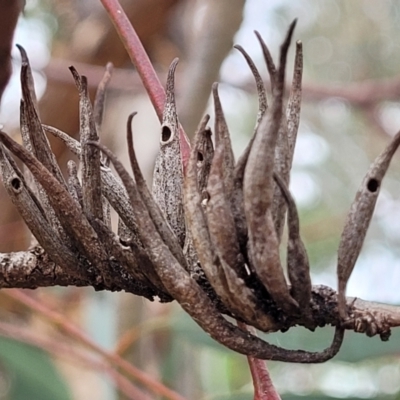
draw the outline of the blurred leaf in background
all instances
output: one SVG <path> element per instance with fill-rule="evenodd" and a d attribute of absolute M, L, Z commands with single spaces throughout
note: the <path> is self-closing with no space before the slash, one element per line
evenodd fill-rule
<path fill-rule="evenodd" d="M 178 55 L 181 60 L 177 73 L 178 101 L 188 127 L 197 124 L 196 116 L 207 106 L 199 101 L 209 96 L 208 84 L 197 85 L 193 96 L 193 83 L 219 79 L 221 99 L 232 135 L 236 154 L 240 154 L 252 134 L 257 109 L 254 84 L 246 63 L 235 49 L 226 54 L 233 39 L 250 53 L 265 78 L 268 74 L 253 30 L 259 30 L 276 59 L 280 42 L 290 21 L 299 18 L 294 38 L 304 43 L 304 99 L 291 183 L 291 188 L 300 209 L 301 230 L 310 258 L 314 284 L 323 283 L 336 288 L 336 251 L 347 211 L 369 165 L 400 127 L 400 3 L 395 0 L 336 0 L 314 1 L 264 0 L 227 1 L 226 18 L 218 18 L 218 27 L 212 26 L 212 13 L 223 12 L 210 0 L 130 0 L 123 3 L 162 79 L 171 60 Z M 87 74 L 93 91 L 106 61 L 113 61 L 117 68 L 110 87 L 102 139 L 119 153 L 121 159 L 125 157 L 125 120 L 130 111 L 140 111 L 134 126 L 142 164 L 149 178 L 158 143 L 158 123 L 124 51 L 98 1 L 28 0 L 25 16 L 21 20 L 16 40 L 26 48 L 36 71 L 35 77 L 41 100 L 41 111 L 44 122 L 76 135 L 78 127 L 77 94 L 67 70 L 68 65 L 79 64 L 79 72 Z M 41 290 L 35 296 L 44 298 L 73 321 L 108 338 L 105 347 L 115 348 L 134 365 L 191 399 L 217 400 L 252 399 L 250 375 L 245 357 L 228 351 L 213 341 L 177 306 L 151 303 L 130 295 L 113 294 L 107 297 L 89 290 Z M 400 332 L 394 331 L 389 343 L 347 332 L 343 347 L 335 359 L 323 365 L 314 366 L 268 363 L 275 384 L 284 399 L 354 399 L 369 398 L 389 400 L 400 398 Z M 363 251 L 348 286 L 348 295 L 395 304 L 400 304 L 400 189 L 399 182 L 400 158 L 397 154 L 385 179 Z M 0 361 L 5 371 L 6 383 L 21 390 L 31 384 L 28 397 L 13 395 L 10 399 L 35 398 L 69 399 L 68 389 L 43 353 L 8 340 L 0 343 Z M 266 336 L 269 342 L 291 348 L 322 349 L 329 343 L 333 331 L 328 326 L 311 333 L 301 328 Z M 27 248 L 29 237 L 2 192 L 0 243 L 3 251 Z M 5 97 L 0 119 L 9 129 L 18 124 L 17 109 L 19 102 L 18 85 L 16 77 Z M 1 318 L 8 320 L 16 315 L 25 321 L 32 321 L 15 306 L 2 304 Z M 75 398 L 84 398 L 76 388 L 81 384 L 75 375 L 68 375 L 62 371 Z M 69 155 L 59 142 L 53 144 L 62 167 Z M 184 108 L 189 102 L 187 94 L 191 94 L 201 111 L 193 114 Z M 104 400 L 122 398 L 111 384 L 111 390 L 104 391 Z M 291 81 L 294 52 L 292 47 L 287 76 Z M 367 92 L 364 87 L 377 81 L 374 91 Z M 97 371 L 92 371 L 98 382 L 105 377 Z M 18 76 L 19 62 L 16 55 L 14 68 Z M 226 37 L 224 42 L 215 42 L 218 37 Z M 193 57 L 196 51 L 205 57 Z M 26 382 L 15 387 L 12 382 Z M 92 307 L 93 301 L 103 306 Z M 41 381 L 51 386 L 38 386 Z"/>
<path fill-rule="evenodd" d="M 0 385 L 1 389 L 0 398 L 16 400 L 36 399 L 45 400 L 73 400 L 70 391 L 65 379 L 61 376 L 56 367 L 47 353 L 35 347 L 27 345 L 23 343 L 9 339 L 0 337 L 0 354 L 1 376 Z"/>

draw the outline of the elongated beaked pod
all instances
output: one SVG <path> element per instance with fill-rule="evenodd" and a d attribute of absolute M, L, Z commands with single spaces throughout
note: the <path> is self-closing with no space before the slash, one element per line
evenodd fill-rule
<path fill-rule="evenodd" d="M 175 234 L 181 247 L 183 247 L 185 238 L 185 221 L 182 200 L 183 196 L 182 192 L 183 184 L 183 170 L 179 139 L 179 124 L 176 110 L 174 80 L 175 71 L 179 60 L 175 59 L 172 63 L 169 70 L 166 89 L 166 98 L 161 129 L 160 144 L 160 150 L 156 159 L 153 177 L 153 194 L 157 203 L 164 215 L 172 230 Z"/>
<path fill-rule="evenodd" d="M 309 262 L 306 250 L 300 236 L 299 218 L 295 202 L 283 180 L 280 176 L 274 173 L 274 179 L 277 183 L 288 205 L 288 219 L 287 217 L 288 231 L 287 260 L 287 267 L 288 275 L 291 285 L 290 291 L 292 296 L 299 304 L 301 312 L 308 316 L 310 311 L 311 289 L 311 282 Z"/>
<path fill-rule="evenodd" d="M 398 132 L 387 147 L 374 162 L 365 176 L 348 213 L 339 246 L 338 255 L 338 265 L 337 267 L 338 281 L 339 312 L 344 320 L 347 316 L 345 295 L 347 283 L 353 270 L 363 244 L 381 187 L 382 181 L 390 164 L 392 158 L 400 144 L 400 132 Z"/>
<path fill-rule="evenodd" d="M 244 208 L 248 228 L 249 244 L 249 260 L 254 270 L 276 303 L 285 311 L 291 313 L 298 311 L 298 303 L 292 298 L 281 267 L 279 253 L 279 241 L 273 221 L 272 210 L 274 188 L 273 181 L 273 176 L 275 157 L 275 149 L 282 117 L 283 96 L 286 56 L 294 27 L 295 21 L 290 27 L 286 38 L 281 47 L 280 66 L 273 76 L 274 84 L 274 94 L 271 105 L 259 126 L 246 164 L 244 179 Z"/>

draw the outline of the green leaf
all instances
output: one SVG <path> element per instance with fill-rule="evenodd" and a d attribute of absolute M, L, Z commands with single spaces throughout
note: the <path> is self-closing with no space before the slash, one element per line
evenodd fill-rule
<path fill-rule="evenodd" d="M 39 399 L 42 400 L 71 400 L 72 398 L 69 388 L 57 370 L 54 364 L 47 353 L 38 348 L 8 338 L 0 337 L 0 364 L 5 373 L 8 378 L 10 386 L 7 398 L 13 400 Z"/>

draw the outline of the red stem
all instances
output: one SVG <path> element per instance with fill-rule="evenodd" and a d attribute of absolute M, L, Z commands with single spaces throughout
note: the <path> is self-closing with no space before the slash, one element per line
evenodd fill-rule
<path fill-rule="evenodd" d="M 282 400 L 275 388 L 269 374 L 265 361 L 249 356 L 247 358 L 253 382 L 254 390 L 254 400 Z M 253 327 L 249 327 L 245 324 L 238 321 L 238 326 L 242 329 L 247 331 L 256 336 L 257 335 L 256 331 Z"/>
<path fill-rule="evenodd" d="M 165 92 L 146 52 L 136 32 L 118 1 L 119 0 L 101 0 L 101 1 L 116 29 L 130 57 L 132 62 L 137 70 L 152 103 L 158 117 L 161 122 L 165 103 Z M 182 127 L 180 125 L 179 133 L 182 162 L 185 169 L 190 153 L 190 146 L 189 141 Z"/>

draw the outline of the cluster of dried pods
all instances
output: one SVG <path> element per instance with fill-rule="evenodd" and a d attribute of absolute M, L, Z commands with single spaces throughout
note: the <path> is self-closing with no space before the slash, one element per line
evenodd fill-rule
<path fill-rule="evenodd" d="M 279 65 L 275 66 L 267 46 L 258 34 L 271 81 L 271 103 L 268 107 L 263 81 L 255 65 L 243 48 L 235 46 L 244 56 L 255 78 L 259 99 L 259 111 L 253 137 L 240 159 L 235 163 L 228 129 L 215 84 L 213 88 L 215 111 L 214 145 L 207 115 L 203 118 L 196 133 L 187 165 L 182 164 L 174 92 L 174 75 L 178 60 L 173 61 L 168 74 L 165 109 L 162 123 L 160 149 L 155 165 L 152 194 L 148 188 L 137 163 L 131 129 L 133 114 L 129 117 L 127 127 L 128 148 L 134 180 L 115 156 L 99 142 L 105 91 L 112 70 L 109 65 L 99 87 L 93 109 L 89 99 L 86 78 L 70 67 L 80 98 L 80 142 L 55 128 L 44 125 L 40 121 L 31 72 L 25 51 L 21 48 L 22 60 L 21 78 L 23 93 L 21 105 L 22 146 L 0 131 L 0 167 L 4 185 L 36 240 L 54 262 L 68 271 L 71 277 L 69 284 L 79 284 L 90 276 L 96 289 L 123 290 L 151 299 L 157 296 L 162 301 L 177 300 L 184 310 L 213 338 L 233 350 L 259 358 L 295 362 L 322 362 L 334 356 L 340 348 L 349 311 L 345 297 L 346 284 L 361 248 L 385 172 L 400 141 L 399 133 L 369 170 L 350 210 L 339 247 L 338 270 L 339 286 L 338 299 L 334 296 L 336 329 L 332 345 L 321 353 L 281 349 L 241 329 L 223 316 L 228 316 L 266 332 L 285 330 L 297 324 L 312 330 L 329 322 L 317 318 L 318 301 L 313 297 L 307 253 L 300 237 L 298 215 L 295 203 L 288 189 L 289 178 L 300 115 L 302 64 L 302 44 L 297 42 L 292 90 L 284 113 L 284 89 L 286 57 L 294 28 L 293 22 L 281 47 Z M 61 138 L 71 151 L 79 157 L 81 173 L 79 180 L 76 162 L 68 161 L 68 180 L 64 178 L 51 150 L 45 132 Z M 286 212 L 288 229 L 287 266 L 288 284 L 281 265 L 279 250 Z M 110 207 L 119 215 L 118 235 L 111 230 Z M 358 329 L 372 335 L 379 331 L 375 325 L 363 323 Z M 9 152 L 18 157 L 28 169 L 22 173 Z M 108 168 L 111 161 L 119 178 Z"/>

